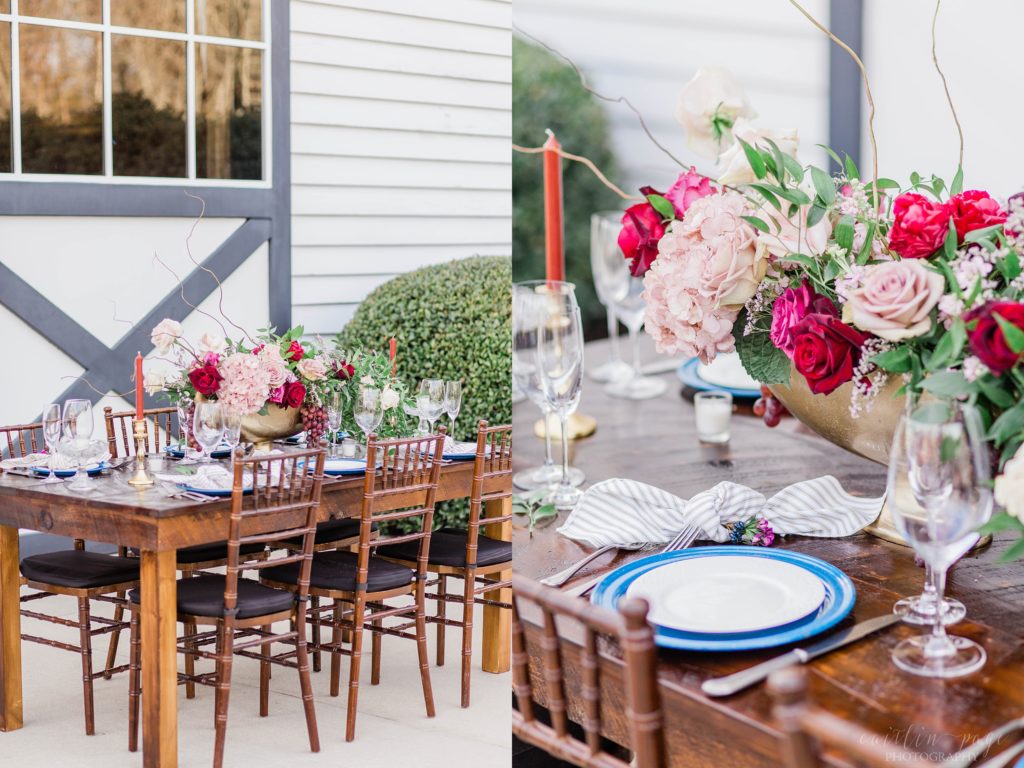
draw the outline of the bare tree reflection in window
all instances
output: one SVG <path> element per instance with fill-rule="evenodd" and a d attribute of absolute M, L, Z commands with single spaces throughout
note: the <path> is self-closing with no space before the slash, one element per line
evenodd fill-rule
<path fill-rule="evenodd" d="M 110 0 L 111 23 L 116 26 L 161 30 L 177 32 L 185 32 L 185 10 L 186 0 Z"/>
<path fill-rule="evenodd" d="M 196 0 L 196 34 L 247 40 L 262 40 L 262 4 L 261 0 Z"/>
<path fill-rule="evenodd" d="M 0 173 L 5 173 L 13 171 L 12 160 L 12 148 L 11 117 L 12 104 L 11 49 L 10 45 L 11 27 L 10 23 L 0 23 Z M 0 1 L 0 9 L 5 5 Z"/>
<path fill-rule="evenodd" d="M 102 0 L 19 0 L 19 11 L 20 15 L 35 16 L 56 19 L 98 23 L 102 22 Z"/>
<path fill-rule="evenodd" d="M 197 176 L 204 178 L 261 179 L 262 174 L 262 59 L 260 50 L 199 43 L 196 47 L 196 132 Z"/>

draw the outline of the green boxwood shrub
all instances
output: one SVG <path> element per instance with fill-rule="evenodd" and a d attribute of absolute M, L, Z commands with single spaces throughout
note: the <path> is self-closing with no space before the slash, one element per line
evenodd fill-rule
<path fill-rule="evenodd" d="M 504 257 L 472 257 L 423 268 L 399 276 L 378 287 L 364 301 L 336 340 L 341 349 L 387 349 L 388 340 L 395 335 L 398 345 L 398 375 L 412 392 L 423 378 L 459 379 L 463 380 L 463 404 L 456 424 L 457 440 L 475 439 L 476 423 L 481 417 L 493 424 L 505 424 L 511 421 L 511 261 Z M 464 524 L 468 504 L 440 504 L 436 519 L 439 526 Z M 439 423 L 447 425 L 446 415 Z"/>

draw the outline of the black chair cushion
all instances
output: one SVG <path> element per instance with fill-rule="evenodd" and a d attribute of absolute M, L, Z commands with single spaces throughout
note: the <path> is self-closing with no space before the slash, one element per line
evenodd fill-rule
<path fill-rule="evenodd" d="M 176 558 L 178 564 L 190 564 L 222 560 L 226 560 L 228 555 L 228 543 L 223 541 L 209 544 L 199 545 L 178 550 Z M 257 554 L 265 549 L 265 544 L 245 544 L 240 546 L 240 554 L 245 555 Z"/>
<path fill-rule="evenodd" d="M 177 609 L 179 613 L 208 617 L 224 617 L 224 606 L 225 576 L 218 574 L 205 574 L 199 577 L 180 579 L 177 583 Z M 273 614 L 290 609 L 295 604 L 295 595 L 289 592 L 268 587 L 250 579 L 240 578 L 238 582 L 237 618 L 244 619 Z M 129 592 L 129 599 L 137 605 L 140 601 L 140 590 L 134 589 Z"/>
<path fill-rule="evenodd" d="M 357 562 L 357 554 L 345 551 L 328 551 L 314 554 L 310 581 L 311 587 L 323 589 L 351 592 L 355 590 Z M 413 581 L 415 574 L 413 569 L 375 557 L 370 557 L 368 566 L 367 587 L 369 592 L 384 591 L 408 585 Z M 300 563 L 291 563 L 266 569 L 261 572 L 266 579 L 283 583 L 293 584 L 297 582 Z"/>
<path fill-rule="evenodd" d="M 31 581 L 70 588 L 87 589 L 115 585 L 139 580 L 139 560 L 78 550 L 65 550 L 26 557 L 21 562 L 21 571 L 23 576 Z"/>
<path fill-rule="evenodd" d="M 317 525 L 314 542 L 316 546 L 347 539 L 359 537 L 360 520 L 353 518 L 343 518 L 326 521 Z M 287 540 L 288 543 L 301 548 L 302 542 L 302 536 Z M 378 530 L 378 525 L 374 523 L 370 525 L 373 531 Z"/>
<path fill-rule="evenodd" d="M 451 528 L 444 528 L 432 533 L 428 558 L 430 564 L 462 568 L 466 566 L 467 531 Z M 478 535 L 477 566 L 486 566 L 512 561 L 512 543 L 493 539 L 482 535 Z M 378 549 L 379 555 L 415 561 L 419 553 L 419 541 L 412 541 L 390 546 L 383 546 Z"/>

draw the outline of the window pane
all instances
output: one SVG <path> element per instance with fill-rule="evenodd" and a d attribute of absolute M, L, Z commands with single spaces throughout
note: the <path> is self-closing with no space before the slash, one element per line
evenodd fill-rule
<path fill-rule="evenodd" d="M 196 47 L 196 121 L 197 175 L 203 178 L 262 179 L 262 127 L 261 123 L 262 67 L 261 51 L 243 48 L 198 43 Z"/>
<path fill-rule="evenodd" d="M 195 0 L 196 34 L 250 40 L 262 40 L 262 26 L 261 22 L 262 6 L 261 0 Z"/>
<path fill-rule="evenodd" d="M 121 26 L 181 32 L 185 31 L 185 0 L 111 0 L 111 20 L 114 25 Z"/>
<path fill-rule="evenodd" d="M 11 119 L 11 95 L 12 85 L 10 65 L 11 61 L 10 34 L 10 23 L 0 23 L 0 173 L 12 172 Z M 4 4 L 0 2 L 0 8 Z"/>
<path fill-rule="evenodd" d="M 10 13 L 10 0 L 0 0 L 0 13 Z"/>
<path fill-rule="evenodd" d="M 19 14 L 24 15 L 98 23 L 101 22 L 101 0 L 20 0 L 19 7 Z"/>
<path fill-rule="evenodd" d="M 101 174 L 103 165 L 102 130 L 101 33 L 22 24 L 20 28 L 20 52 L 22 167 L 24 172 L 51 173 Z"/>
<path fill-rule="evenodd" d="M 184 176 L 186 172 L 185 65 L 185 43 L 134 36 L 112 35 L 112 89 L 113 171 L 115 175 L 132 176 Z"/>

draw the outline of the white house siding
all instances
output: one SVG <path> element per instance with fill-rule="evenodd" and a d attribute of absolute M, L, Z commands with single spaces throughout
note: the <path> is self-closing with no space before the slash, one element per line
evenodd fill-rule
<path fill-rule="evenodd" d="M 394 275 L 429 264 L 472 255 L 511 255 L 511 39 L 510 35 L 511 1 L 491 0 L 291 0 L 293 320 L 304 325 L 307 333 L 330 334 L 339 331 L 368 292 Z"/>

